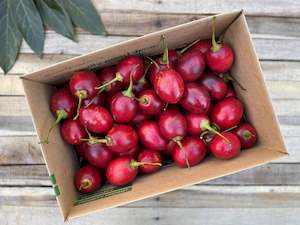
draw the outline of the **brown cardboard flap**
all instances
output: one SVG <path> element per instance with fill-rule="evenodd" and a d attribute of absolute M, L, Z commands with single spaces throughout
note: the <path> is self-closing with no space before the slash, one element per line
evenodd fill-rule
<path fill-rule="evenodd" d="M 51 135 L 49 144 L 42 144 L 41 146 L 44 159 L 47 166 L 48 173 L 56 180 L 56 183 L 54 191 L 60 193 L 57 198 L 63 216 L 65 217 L 71 208 L 76 197 L 76 192 L 73 184 L 73 180 L 75 169 L 78 167 L 74 149 L 63 141 L 60 135 L 59 126 L 57 126 L 53 131 Z M 26 97 L 32 116 L 34 125 L 40 141 L 45 133 L 46 134 L 48 129 L 54 121 L 54 117 L 49 108 L 50 97 L 53 91 L 53 87 L 49 85 L 33 81 L 22 79 L 24 89 Z"/>

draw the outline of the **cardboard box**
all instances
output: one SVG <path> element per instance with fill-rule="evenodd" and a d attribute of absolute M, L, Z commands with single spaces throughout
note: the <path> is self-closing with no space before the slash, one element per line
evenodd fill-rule
<path fill-rule="evenodd" d="M 62 214 L 65 219 L 73 218 L 104 209 L 118 206 L 198 183 L 206 181 L 260 165 L 285 156 L 287 152 L 279 128 L 266 88 L 261 69 L 256 55 L 243 12 L 238 11 L 217 15 L 216 23 L 218 35 L 223 34 L 225 41 L 231 45 L 235 53 L 235 62 L 231 72 L 246 88 L 247 92 L 236 88 L 239 97 L 244 103 L 248 120 L 256 127 L 259 137 L 259 143 L 253 148 L 242 152 L 239 157 L 228 161 L 223 161 L 210 157 L 200 164 L 190 169 L 183 169 L 172 166 L 163 169 L 159 172 L 148 176 L 139 177 L 130 187 L 113 196 L 107 197 L 102 193 L 102 198 L 80 204 L 75 204 L 78 196 L 73 184 L 73 177 L 78 164 L 73 148 L 64 142 L 57 126 L 50 139 L 50 144 L 42 144 L 42 150 L 49 174 L 52 178 L 57 195 L 57 200 Z M 211 17 L 205 18 L 150 34 L 111 46 L 88 54 L 65 61 L 27 75 L 22 79 L 26 96 L 32 115 L 33 120 L 39 139 L 45 134 L 50 125 L 55 120 L 49 109 L 49 104 L 54 85 L 67 81 L 73 72 L 81 69 L 92 68 L 99 68 L 116 63 L 121 58 L 129 54 L 154 55 L 162 52 L 160 41 L 163 33 L 166 37 L 169 48 L 178 48 L 198 39 L 206 39 L 211 37 Z"/>

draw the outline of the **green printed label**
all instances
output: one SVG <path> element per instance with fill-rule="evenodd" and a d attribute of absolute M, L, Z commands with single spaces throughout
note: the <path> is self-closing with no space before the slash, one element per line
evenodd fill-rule
<path fill-rule="evenodd" d="M 127 185 L 129 186 L 119 187 L 107 186 L 93 193 L 89 194 L 80 194 L 77 199 L 74 205 L 78 205 L 82 204 L 96 200 L 108 197 L 122 193 L 127 192 L 132 190 L 132 185 Z"/>

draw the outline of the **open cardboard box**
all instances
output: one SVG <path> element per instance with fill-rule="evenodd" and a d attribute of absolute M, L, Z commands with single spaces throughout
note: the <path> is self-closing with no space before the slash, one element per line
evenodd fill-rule
<path fill-rule="evenodd" d="M 190 185 L 206 181 L 260 165 L 285 156 L 287 152 L 279 128 L 265 85 L 262 72 L 256 55 L 243 12 L 239 11 L 217 15 L 216 24 L 218 35 L 223 34 L 225 41 L 231 45 L 235 53 L 235 61 L 231 73 L 246 87 L 247 91 L 242 91 L 237 87 L 238 96 L 243 101 L 246 111 L 248 120 L 256 127 L 259 137 L 259 141 L 256 147 L 242 152 L 239 157 L 228 161 L 223 161 L 210 157 L 200 164 L 190 169 L 182 169 L 171 165 L 152 175 L 139 177 L 127 191 L 108 197 L 98 199 L 81 204 L 75 204 L 78 196 L 73 184 L 74 173 L 78 166 L 78 162 L 73 148 L 64 142 L 57 127 L 51 136 L 49 144 L 42 144 L 42 150 L 49 174 L 54 180 L 58 203 L 64 218 L 67 219 L 76 217 L 106 208 L 115 207 L 170 191 Z M 161 35 L 165 34 L 169 48 L 178 48 L 198 39 L 206 39 L 211 37 L 211 16 L 203 19 L 198 20 L 133 39 L 78 57 L 62 62 L 22 77 L 25 92 L 38 136 L 40 140 L 54 120 L 49 108 L 50 97 L 53 91 L 53 86 L 67 81 L 74 71 L 89 68 L 99 68 L 116 63 L 121 58 L 129 54 L 154 55 L 162 52 Z"/>

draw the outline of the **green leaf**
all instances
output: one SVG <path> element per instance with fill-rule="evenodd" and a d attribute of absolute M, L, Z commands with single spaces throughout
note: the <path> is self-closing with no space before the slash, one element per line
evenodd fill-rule
<path fill-rule="evenodd" d="M 11 6 L 11 1 L 9 0 L 0 0 L 0 41 L 1 45 L 0 50 L 0 65 L 4 72 L 5 73 L 6 73 L 11 69 L 15 62 L 22 39 L 22 37 L 16 26 L 14 19 L 12 15 Z"/>
<path fill-rule="evenodd" d="M 16 20 L 18 27 L 24 38 L 27 43 L 36 54 L 41 57 L 42 55 L 45 36 L 44 34 L 44 30 L 41 18 L 37 9 L 33 1 L 34 0 L 10 0 L 13 9 L 14 15 L 13 15 Z"/>
<path fill-rule="evenodd" d="M 107 34 L 105 30 L 105 28 L 98 14 L 91 1 L 89 0 L 60 0 L 60 1 L 64 6 L 66 10 L 69 14 L 74 24 L 94 34 L 100 34 L 104 35 Z"/>
<path fill-rule="evenodd" d="M 35 0 L 36 4 L 36 5 L 45 24 L 56 32 L 73 40 L 74 30 L 73 31 L 73 26 L 69 17 L 67 13 L 59 4 L 56 0 Z"/>

